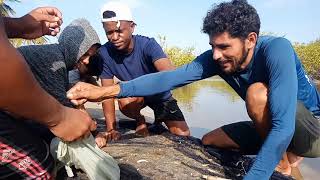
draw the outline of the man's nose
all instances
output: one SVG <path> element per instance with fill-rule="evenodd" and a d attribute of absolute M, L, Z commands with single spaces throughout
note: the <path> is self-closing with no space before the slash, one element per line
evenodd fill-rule
<path fill-rule="evenodd" d="M 89 63 L 89 58 L 91 57 L 89 57 L 85 58 L 82 62 L 83 64 L 88 65 Z"/>
<path fill-rule="evenodd" d="M 222 52 L 217 48 L 215 48 L 211 51 L 213 51 L 213 58 L 214 60 L 218 60 L 222 58 Z"/>
<path fill-rule="evenodd" d="M 114 32 L 112 35 L 111 39 L 113 40 L 111 41 L 115 41 L 118 40 L 119 36 L 119 33 L 118 32 Z"/>

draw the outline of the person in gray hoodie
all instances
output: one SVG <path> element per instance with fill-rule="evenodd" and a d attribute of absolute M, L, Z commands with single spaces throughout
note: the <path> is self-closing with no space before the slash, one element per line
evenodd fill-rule
<path fill-rule="evenodd" d="M 88 73 L 92 75 L 98 75 L 101 71 L 102 67 L 99 56 L 95 55 L 100 45 L 100 41 L 96 32 L 86 19 L 81 18 L 73 21 L 65 28 L 59 37 L 58 43 L 45 45 L 32 45 L 19 47 L 18 51 L 23 55 L 37 80 L 44 89 L 61 103 L 66 106 L 73 107 L 70 101 L 66 96 L 66 92 L 70 88 L 69 83 L 68 72 L 78 67 L 79 71 L 74 71 L 81 73 L 79 76 Z"/>
<path fill-rule="evenodd" d="M 53 7 L 41 7 L 33 10 L 29 13 L 19 18 L 12 18 L 0 17 L 0 28 L 1 78 L 0 137 L 0 157 L 1 161 L 0 172 L 0 179 L 53 179 L 54 159 L 49 153 L 48 143 L 35 131 L 29 128 L 26 124 L 27 119 L 31 119 L 35 122 L 42 123 L 43 126 L 62 139 L 67 142 L 80 139 L 90 133 L 90 131 L 95 129 L 94 122 L 87 114 L 75 109 L 64 106 L 46 92 L 40 86 L 36 81 L 22 55 L 10 43 L 8 38 L 20 38 L 31 39 L 46 35 L 56 35 L 60 30 L 60 25 L 62 21 L 62 17 L 60 11 Z"/>
<path fill-rule="evenodd" d="M 68 73 L 76 68 L 79 69 L 80 76 L 86 74 L 99 75 L 102 69 L 99 56 L 95 55 L 100 45 L 100 41 L 96 32 L 86 19 L 81 18 L 73 21 L 67 26 L 59 36 L 58 43 L 43 45 L 31 45 L 19 47 L 18 50 L 24 57 L 32 72 L 36 79 L 44 90 L 45 90 L 62 104 L 66 106 L 75 108 L 66 96 L 66 93 L 70 87 L 69 82 Z M 38 135 L 49 143 L 54 136 L 49 129 L 41 124 L 32 121 L 27 121 L 27 126 L 35 131 Z"/>

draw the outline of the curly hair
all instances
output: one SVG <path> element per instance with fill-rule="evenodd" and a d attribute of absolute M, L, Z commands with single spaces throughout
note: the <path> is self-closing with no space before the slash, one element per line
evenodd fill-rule
<path fill-rule="evenodd" d="M 258 14 L 256 10 L 253 6 L 249 5 L 246 0 L 233 0 L 230 2 L 224 2 L 215 6 L 209 11 L 204 19 L 202 31 L 207 34 L 211 36 L 212 35 L 217 35 L 224 32 L 228 32 L 231 37 L 245 39 L 249 33 L 254 32 L 259 36 L 260 24 L 260 19 Z"/>

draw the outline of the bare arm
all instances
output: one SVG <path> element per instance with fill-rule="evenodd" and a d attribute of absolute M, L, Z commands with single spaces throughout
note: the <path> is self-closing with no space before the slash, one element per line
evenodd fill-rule
<path fill-rule="evenodd" d="M 4 17 L 3 20 L 6 34 L 10 38 L 15 38 L 34 39 L 40 37 L 44 35 L 50 35 L 55 36 L 60 30 L 60 26 L 62 23 L 62 15 L 60 11 L 56 8 L 52 7 L 41 7 L 33 10 L 20 18 L 12 18 Z"/>
<path fill-rule="evenodd" d="M 115 130 L 116 128 L 115 110 L 114 98 L 109 98 L 111 99 L 107 99 L 102 103 L 103 107 L 104 117 L 105 115 L 106 127 L 107 125 L 106 130 L 107 132 L 113 129 Z M 113 79 L 102 79 L 101 82 L 103 87 L 112 86 L 114 83 Z"/>
<path fill-rule="evenodd" d="M 59 118 L 53 118 L 62 111 L 62 106 L 52 97 L 45 92 L 38 84 L 32 75 L 31 71 L 26 64 L 23 58 L 10 43 L 7 38 L 1 21 L 0 30 L 0 52 L 7 52 L 5 53 L 0 53 L 0 65 L 1 69 L 0 73 L 0 77 L 2 77 L 0 89 L 0 107 L 5 110 L 18 115 L 32 119 L 39 120 L 40 122 L 50 126 L 56 124 Z M 28 103 L 28 106 L 25 104 Z"/>
<path fill-rule="evenodd" d="M 175 68 L 175 67 L 172 63 L 168 58 L 163 58 L 156 60 L 154 63 L 154 65 L 158 71 L 165 71 L 174 70 Z"/>
<path fill-rule="evenodd" d="M 95 125 L 89 116 L 78 110 L 62 106 L 60 103 L 42 89 L 36 81 L 22 56 L 18 52 L 11 44 L 8 39 L 5 31 L 3 22 L 0 16 L 0 53 L 0 77 L 2 78 L 0 81 L 1 84 L 0 89 L 0 109 L 11 113 L 15 115 L 34 120 L 45 125 L 57 136 L 66 141 L 72 141 L 89 134 L 91 130 L 95 129 Z"/>

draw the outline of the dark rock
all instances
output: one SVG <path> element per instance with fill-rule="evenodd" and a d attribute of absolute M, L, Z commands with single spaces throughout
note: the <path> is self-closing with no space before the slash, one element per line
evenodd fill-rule
<path fill-rule="evenodd" d="M 121 116 L 121 121 L 117 122 L 118 128 L 122 135 L 120 140 L 108 143 L 107 147 L 103 149 L 118 161 L 121 172 L 121 179 L 125 180 L 169 179 L 215 179 L 219 178 L 234 179 L 242 179 L 245 174 L 251 166 L 254 159 L 250 157 L 242 155 L 236 152 L 226 151 L 202 145 L 201 140 L 193 137 L 181 137 L 170 134 L 165 127 L 160 124 L 148 124 L 148 128 L 151 135 L 147 137 L 143 137 L 136 135 L 134 130 L 136 126 L 135 121 L 126 119 Z M 102 131 L 106 128 L 101 110 L 93 109 L 89 109 L 91 114 L 97 119 L 98 125 L 98 131 Z M 275 172 L 270 179 L 277 180 L 291 180 L 291 177 L 287 177 Z M 88 179 L 83 172 L 77 171 L 77 179 Z"/>
<path fill-rule="evenodd" d="M 165 128 L 158 125 L 157 129 L 162 129 L 160 134 L 153 134 L 147 137 L 141 137 L 133 133 L 133 128 L 135 130 L 134 121 L 123 121 L 119 123 L 120 130 L 124 134 L 120 140 L 109 143 L 107 147 L 103 149 L 118 161 L 121 171 L 121 179 L 206 179 L 216 177 L 231 179 L 242 179 L 245 174 L 254 160 L 250 157 L 244 156 L 236 152 L 224 151 L 210 147 L 204 147 L 199 139 L 192 137 L 182 137 L 173 135 L 167 132 Z M 271 179 L 292 179 L 292 178 L 284 176 L 278 173 L 274 173 Z"/>

